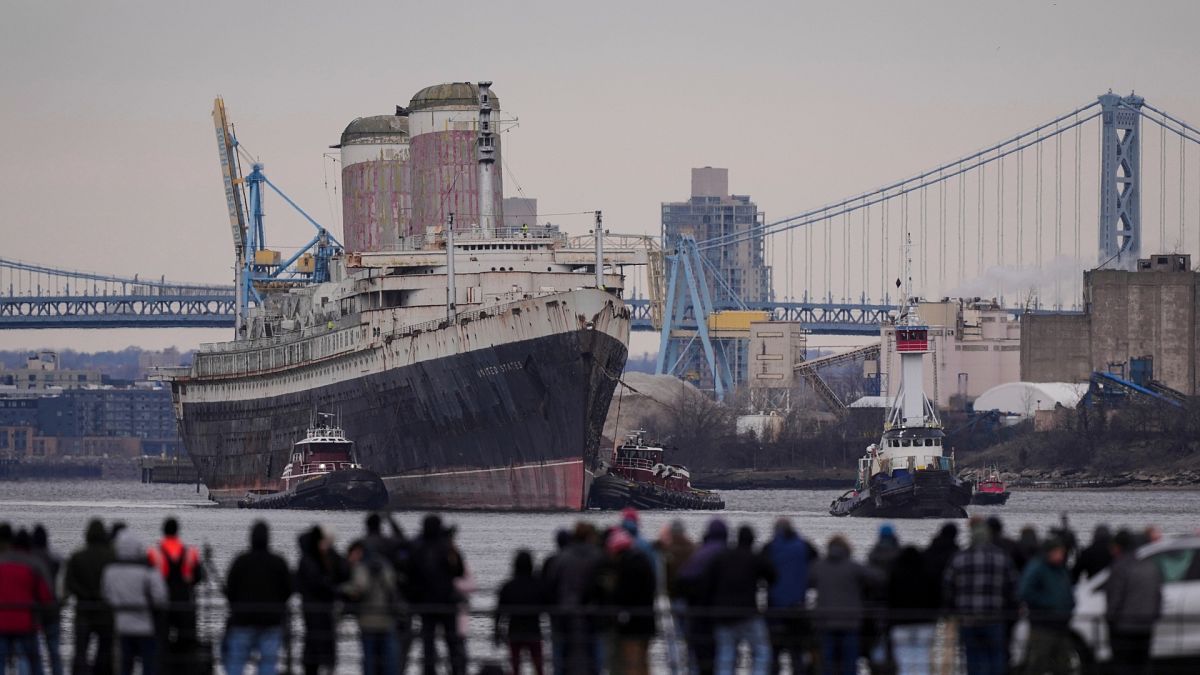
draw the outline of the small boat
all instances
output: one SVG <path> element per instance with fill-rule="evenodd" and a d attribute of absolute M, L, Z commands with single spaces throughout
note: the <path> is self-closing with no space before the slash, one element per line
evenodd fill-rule
<path fill-rule="evenodd" d="M 285 466 L 281 476 L 284 489 L 279 491 L 263 490 L 250 492 L 237 504 L 241 508 L 264 509 L 373 510 L 384 507 L 388 501 L 387 489 L 378 474 L 363 468 L 356 460 L 353 442 L 347 439 L 343 430 L 332 423 L 333 415 L 329 413 L 318 413 L 318 421 L 307 430 L 306 437 L 294 444 L 290 462 Z"/>
<path fill-rule="evenodd" d="M 717 492 L 696 489 L 690 485 L 690 474 L 685 466 L 664 463 L 664 448 L 646 444 L 644 430 L 630 433 L 625 443 L 615 448 L 611 463 L 605 462 L 592 482 L 588 504 L 590 508 L 616 510 L 631 506 L 643 510 L 719 510 L 725 507 L 724 501 Z"/>
<path fill-rule="evenodd" d="M 999 471 L 993 466 L 984 478 L 975 483 L 970 504 L 976 505 L 1005 505 L 1011 494 L 1007 489 L 1006 484 L 1000 476 Z"/>

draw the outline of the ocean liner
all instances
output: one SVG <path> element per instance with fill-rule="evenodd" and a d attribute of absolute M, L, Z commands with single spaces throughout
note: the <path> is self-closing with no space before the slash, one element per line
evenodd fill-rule
<path fill-rule="evenodd" d="M 571 239 L 551 225 L 502 218 L 494 112 L 499 106 L 487 83 L 455 83 L 425 88 L 395 114 L 356 119 L 341 135 L 345 248 L 327 256 L 325 281 L 305 285 L 259 284 L 260 301 L 246 310 L 233 341 L 201 346 L 189 370 L 173 375 L 172 386 L 180 433 L 214 501 L 233 503 L 249 491 L 275 489 L 296 437 L 302 437 L 314 411 L 334 411 L 356 442 L 358 462 L 384 479 L 391 509 L 581 510 L 586 504 L 604 419 L 626 356 L 631 313 L 622 300 L 622 265 L 645 263 L 645 250 L 605 248 L 598 211 L 592 236 Z"/>

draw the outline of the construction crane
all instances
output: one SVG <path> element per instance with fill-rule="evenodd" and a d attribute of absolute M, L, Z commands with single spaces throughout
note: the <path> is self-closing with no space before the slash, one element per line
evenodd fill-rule
<path fill-rule="evenodd" d="M 243 178 L 240 159 L 246 154 L 240 146 L 228 117 L 223 99 L 218 97 L 214 100 L 213 117 L 235 255 L 235 333 L 239 338 L 245 334 L 247 313 L 251 304 L 262 304 L 264 293 L 303 284 L 329 281 L 329 263 L 332 257 L 343 249 L 339 241 L 267 178 L 262 164 L 250 157 L 252 172 Z M 280 252 L 267 248 L 264 219 L 264 185 L 272 190 L 317 230 L 315 236 L 285 261 Z"/>
<path fill-rule="evenodd" d="M 235 333 L 241 335 L 245 313 L 244 295 L 240 292 L 243 286 L 242 278 L 246 263 L 245 246 L 247 230 L 242 189 L 244 182 L 240 174 L 235 141 L 222 98 L 216 97 L 212 113 L 221 167 L 228 212 L 230 220 L 235 256 L 235 286 L 238 290 L 235 300 Z"/>

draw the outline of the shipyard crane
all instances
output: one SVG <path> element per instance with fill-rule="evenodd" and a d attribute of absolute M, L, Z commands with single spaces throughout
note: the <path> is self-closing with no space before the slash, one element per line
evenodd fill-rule
<path fill-rule="evenodd" d="M 252 170 L 248 176 L 242 176 L 240 159 L 245 153 L 238 142 L 221 97 L 216 97 L 212 113 L 235 253 L 235 335 L 244 336 L 247 313 L 251 304 L 260 304 L 266 291 L 304 284 L 329 281 L 329 260 L 343 248 L 338 240 L 267 178 L 262 163 L 250 158 Z M 284 261 L 280 252 L 266 247 L 263 204 L 264 187 L 268 187 L 316 229 L 315 237 Z"/>

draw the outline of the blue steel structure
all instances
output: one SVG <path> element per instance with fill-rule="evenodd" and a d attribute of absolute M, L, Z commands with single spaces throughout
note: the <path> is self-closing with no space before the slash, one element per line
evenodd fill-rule
<path fill-rule="evenodd" d="M 0 283 L 7 282 L 0 289 L 0 327 L 9 329 L 182 327 L 199 328 L 225 328 L 234 325 L 234 287 L 230 285 L 193 284 L 125 277 L 57 269 L 8 259 L 0 259 Z"/>

